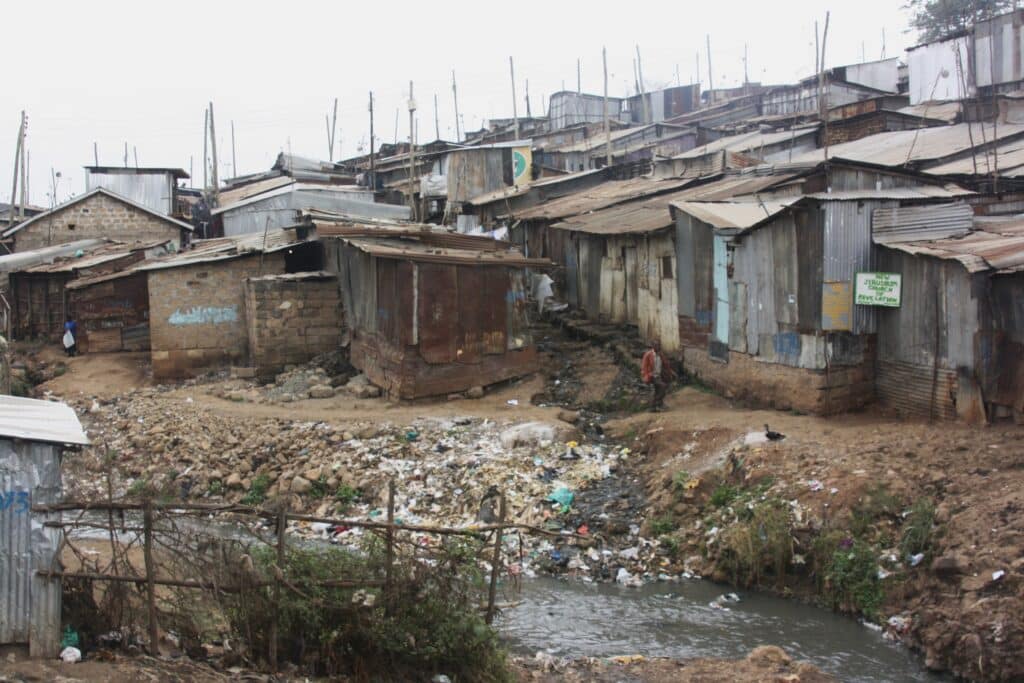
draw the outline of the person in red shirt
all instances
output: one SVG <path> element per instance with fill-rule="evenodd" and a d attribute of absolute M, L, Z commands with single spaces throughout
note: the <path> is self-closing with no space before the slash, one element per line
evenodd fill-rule
<path fill-rule="evenodd" d="M 674 374 L 667 360 L 660 350 L 660 341 L 654 340 L 642 358 L 641 367 L 641 376 L 644 383 L 652 384 L 653 390 L 650 408 L 652 412 L 662 411 L 664 398 L 667 391 L 667 387 Z"/>

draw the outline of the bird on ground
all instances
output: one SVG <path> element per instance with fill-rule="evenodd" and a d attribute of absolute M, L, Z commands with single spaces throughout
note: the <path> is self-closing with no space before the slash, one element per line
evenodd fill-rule
<path fill-rule="evenodd" d="M 785 435 L 779 432 L 771 430 L 768 424 L 765 424 L 765 434 L 767 439 L 771 441 L 776 441 L 784 439 Z"/>

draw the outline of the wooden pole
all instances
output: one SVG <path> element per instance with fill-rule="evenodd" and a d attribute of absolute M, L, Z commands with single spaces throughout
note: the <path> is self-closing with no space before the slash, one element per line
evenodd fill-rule
<path fill-rule="evenodd" d="M 14 208 L 16 203 L 19 172 L 19 168 L 21 161 L 21 150 L 23 142 L 25 119 L 25 112 L 22 110 L 20 119 L 16 145 L 14 164 L 12 176 L 12 182 L 11 199 L 9 207 L 8 220 L 9 226 L 13 226 L 15 221 L 15 212 Z"/>
<path fill-rule="evenodd" d="M 531 107 L 529 92 L 529 82 L 526 78 L 525 85 L 525 97 L 526 111 L 526 115 L 528 119 L 532 118 Z"/>
<path fill-rule="evenodd" d="M 827 163 L 829 146 L 828 133 L 828 118 L 827 95 L 825 80 L 826 69 L 825 64 L 826 45 L 829 26 L 830 12 L 826 11 L 825 23 L 822 35 L 820 60 L 819 61 L 819 115 L 823 125 L 824 145 L 824 158 Z"/>
<path fill-rule="evenodd" d="M 25 206 L 27 202 L 28 194 L 27 171 L 27 144 L 26 140 L 27 130 L 27 116 L 22 131 L 20 150 L 21 148 L 21 162 L 20 166 L 21 178 L 20 198 L 19 207 L 19 219 L 24 221 L 25 215 Z"/>
<path fill-rule="evenodd" d="M 216 141 L 214 107 L 212 101 L 209 104 L 209 127 L 212 158 L 212 190 L 215 198 L 219 191 L 218 169 L 217 146 Z"/>
<path fill-rule="evenodd" d="M 611 134 L 610 130 L 609 113 L 608 86 L 608 80 L 606 48 L 602 47 L 603 77 L 604 86 L 603 91 L 603 114 L 604 130 L 606 142 L 606 166 L 611 166 L 612 162 Z"/>
<path fill-rule="evenodd" d="M 819 28 L 817 20 L 815 20 L 815 67 L 814 74 L 820 74 L 820 55 L 819 32 Z"/>
<path fill-rule="evenodd" d="M 155 568 L 153 558 L 153 511 L 151 502 L 147 501 L 144 511 L 144 559 L 146 578 L 146 590 L 148 617 L 149 639 L 149 651 L 152 656 L 159 656 L 158 626 L 155 593 Z"/>
<path fill-rule="evenodd" d="M 512 89 L 513 113 L 514 122 L 515 140 L 520 140 L 520 130 L 518 117 L 517 113 L 516 92 L 513 60 L 512 56 L 509 56 L 510 73 Z"/>
<path fill-rule="evenodd" d="M 452 72 L 452 88 L 454 104 L 456 129 L 456 142 L 461 141 L 460 124 L 460 119 L 458 106 L 457 89 L 454 69 Z"/>
<path fill-rule="evenodd" d="M 329 161 L 333 163 L 333 157 L 336 140 L 336 124 L 338 104 L 338 99 L 334 97 L 333 112 L 331 122 L 330 150 Z"/>
<path fill-rule="evenodd" d="M 236 145 L 235 142 L 235 129 L 233 120 L 231 120 L 231 136 L 232 158 L 232 174 L 234 177 L 238 177 L 237 168 Z"/>
<path fill-rule="evenodd" d="M 486 623 L 491 624 L 495 615 L 495 610 L 497 583 L 502 563 L 502 538 L 504 531 L 503 527 L 495 530 L 494 549 L 492 560 L 492 568 L 490 580 L 486 618 Z M 499 506 L 499 524 L 504 525 L 506 518 L 506 498 L 504 492 L 500 495 Z"/>
<path fill-rule="evenodd" d="M 387 614 L 390 615 L 393 608 L 393 580 L 394 546 L 395 542 L 394 529 L 395 485 L 393 478 L 388 484 L 388 496 L 386 542 L 385 586 L 384 590 L 385 600 L 385 609 Z"/>
<path fill-rule="evenodd" d="M 434 95 L 435 135 L 436 135 L 435 140 L 441 140 L 439 125 L 438 100 L 438 97 L 436 93 Z"/>
<path fill-rule="evenodd" d="M 124 143 L 123 165 L 126 169 L 128 166 L 128 146 L 126 140 Z"/>
<path fill-rule="evenodd" d="M 96 142 L 94 140 L 94 164 L 95 166 L 99 166 L 98 159 L 98 146 Z"/>
<path fill-rule="evenodd" d="M 137 146 L 133 145 L 133 153 L 134 163 L 136 168 L 139 168 L 138 156 L 137 155 Z"/>
<path fill-rule="evenodd" d="M 744 86 L 749 85 L 748 68 L 748 46 L 745 42 L 744 47 L 744 54 L 743 58 L 744 74 Z"/>
<path fill-rule="evenodd" d="M 411 209 L 411 218 L 416 221 L 415 180 L 416 171 L 415 162 L 415 117 L 416 105 L 413 92 L 413 81 L 410 80 L 408 107 L 409 111 L 409 202 Z"/>
<path fill-rule="evenodd" d="M 375 149 L 374 126 L 374 105 L 373 92 L 369 91 L 369 103 L 368 107 L 370 123 L 370 184 L 371 188 L 375 193 L 376 189 L 375 166 Z"/>
<path fill-rule="evenodd" d="M 577 60 L 577 94 L 581 94 L 581 60 L 579 57 Z"/>
<path fill-rule="evenodd" d="M 397 148 L 398 138 L 399 116 L 399 108 L 396 107 L 395 119 L 394 136 L 394 143 Z"/>
<path fill-rule="evenodd" d="M 707 63 L 708 72 L 709 80 L 709 90 L 714 90 L 714 85 L 712 68 L 711 51 L 710 34 L 706 34 Z"/>
<path fill-rule="evenodd" d="M 202 161 L 203 169 L 203 190 L 205 194 L 209 188 L 208 177 L 208 165 L 207 161 L 208 155 L 208 140 L 209 118 L 209 111 L 208 109 L 204 111 L 203 159 Z"/>
<path fill-rule="evenodd" d="M 636 45 L 637 61 L 637 74 L 639 89 L 644 115 L 644 124 L 653 123 L 649 106 L 646 96 L 646 94 L 642 72 L 641 54 L 639 48 L 639 44 Z"/>
<path fill-rule="evenodd" d="M 285 537 L 287 525 L 287 504 L 282 504 L 278 512 L 277 523 L 276 555 L 275 576 L 273 591 L 274 612 L 271 616 L 270 630 L 268 648 L 268 657 L 271 670 L 276 672 L 278 665 L 278 616 L 280 612 L 281 584 L 284 577 L 284 571 L 286 555 Z"/>

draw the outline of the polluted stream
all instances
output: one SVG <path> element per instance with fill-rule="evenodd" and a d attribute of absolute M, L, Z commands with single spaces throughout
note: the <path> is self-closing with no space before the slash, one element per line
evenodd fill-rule
<path fill-rule="evenodd" d="M 796 660 L 807 661 L 844 681 L 938 681 L 949 680 L 926 671 L 908 649 L 884 639 L 881 634 L 847 617 L 793 601 L 757 593 L 742 593 L 738 602 L 729 602 L 725 608 L 710 606 L 728 589 L 704 580 L 650 583 L 634 589 L 607 583 L 588 583 L 547 577 L 522 581 L 516 607 L 503 611 L 497 624 L 510 648 L 527 655 L 542 651 L 557 658 L 600 657 L 639 654 L 649 657 L 742 659 L 757 645 L 777 645 Z"/>

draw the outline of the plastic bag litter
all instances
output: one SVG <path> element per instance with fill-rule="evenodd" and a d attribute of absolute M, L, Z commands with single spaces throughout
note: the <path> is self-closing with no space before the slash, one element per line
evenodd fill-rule
<path fill-rule="evenodd" d="M 82 653 L 77 647 L 64 647 L 59 656 L 62 661 L 66 663 L 76 663 L 82 661 Z"/>
<path fill-rule="evenodd" d="M 574 493 L 566 487 L 563 486 L 555 489 L 545 500 L 560 504 L 562 513 L 568 511 L 574 500 Z"/>

